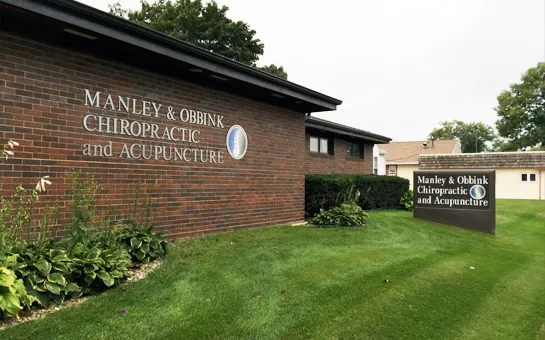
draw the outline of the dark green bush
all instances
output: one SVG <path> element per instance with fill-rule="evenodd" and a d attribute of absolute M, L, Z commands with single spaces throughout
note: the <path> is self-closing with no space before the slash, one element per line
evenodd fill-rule
<path fill-rule="evenodd" d="M 313 216 L 322 209 L 327 210 L 333 207 L 340 206 L 340 204 L 355 200 L 360 207 L 365 210 L 392 208 L 399 208 L 399 204 L 402 197 L 409 189 L 409 181 L 400 177 L 390 176 L 364 175 L 306 175 L 305 188 L 305 209 L 307 216 Z"/>
<path fill-rule="evenodd" d="M 316 225 L 323 225 L 346 226 L 352 227 L 357 226 L 364 226 L 367 218 L 368 214 L 364 211 L 354 202 L 350 203 L 343 203 L 338 207 L 334 207 L 328 210 L 322 210 L 312 219 L 312 223 Z"/>

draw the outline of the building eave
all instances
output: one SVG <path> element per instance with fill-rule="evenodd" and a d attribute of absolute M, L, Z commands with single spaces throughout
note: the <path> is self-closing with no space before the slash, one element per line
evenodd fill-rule
<path fill-rule="evenodd" d="M 376 144 L 382 144 L 390 142 L 392 140 L 390 138 L 369 132 L 367 131 L 354 128 L 326 120 L 314 117 L 307 117 L 305 124 L 307 128 L 312 128 L 332 133 L 338 134 L 338 135 L 367 140 Z"/>
<path fill-rule="evenodd" d="M 301 102 L 311 104 L 314 112 L 336 110 L 337 105 L 342 105 L 342 101 L 288 81 L 241 63 L 222 56 L 121 18 L 72 0 L 0 0 L 0 4 L 5 4 L 50 18 L 84 30 L 129 44 L 154 53 L 186 63 L 228 79 L 234 79 L 245 83 L 251 86 L 267 90 L 273 95 L 288 97 L 296 103 Z"/>
<path fill-rule="evenodd" d="M 390 161 L 386 161 L 385 164 L 388 165 L 417 165 L 420 163 L 418 162 L 402 162 Z"/>

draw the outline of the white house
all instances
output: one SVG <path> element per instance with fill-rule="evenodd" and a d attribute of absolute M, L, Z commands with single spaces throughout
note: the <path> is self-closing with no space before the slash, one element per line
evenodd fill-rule
<path fill-rule="evenodd" d="M 379 145 L 375 144 L 373 148 L 373 173 L 377 175 L 385 175 L 386 173 L 386 161 L 387 153 L 382 149 L 381 149 Z"/>
<path fill-rule="evenodd" d="M 540 200 L 545 199 L 545 152 L 541 151 L 539 152 L 508 152 L 465 154 L 420 155 L 418 167 L 421 170 L 468 170 L 485 169 L 496 170 L 496 197 L 507 199 L 533 199 Z"/>
<path fill-rule="evenodd" d="M 390 176 L 398 176 L 409 180 L 412 188 L 413 174 L 419 167 L 419 156 L 425 154 L 457 154 L 461 153 L 461 145 L 458 139 L 452 140 L 437 140 L 419 141 L 397 142 L 391 142 L 388 144 L 381 144 L 377 146 L 385 153 L 385 165 L 381 165 L 381 170 L 386 174 Z"/>

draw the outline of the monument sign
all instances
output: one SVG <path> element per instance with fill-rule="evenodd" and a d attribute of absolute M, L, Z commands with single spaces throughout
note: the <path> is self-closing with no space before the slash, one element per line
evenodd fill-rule
<path fill-rule="evenodd" d="M 495 171 L 491 170 L 482 171 L 414 171 L 414 217 L 488 233 L 495 234 L 496 215 L 495 202 Z"/>

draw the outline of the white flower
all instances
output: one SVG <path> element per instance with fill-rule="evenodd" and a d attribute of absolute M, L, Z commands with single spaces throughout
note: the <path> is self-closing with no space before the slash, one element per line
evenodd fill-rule
<path fill-rule="evenodd" d="M 46 190 L 46 185 L 51 185 L 51 181 L 48 180 L 49 176 L 43 176 L 37 184 L 35 189 L 36 189 L 37 192 L 45 192 Z"/>
<path fill-rule="evenodd" d="M 9 139 L 8 144 L 12 150 L 14 147 L 15 146 L 19 146 L 19 143 L 15 141 L 11 140 L 10 141 Z"/>
<path fill-rule="evenodd" d="M 5 152 L 7 155 L 14 156 L 14 153 L 12 151 L 6 150 L 5 151 Z"/>

